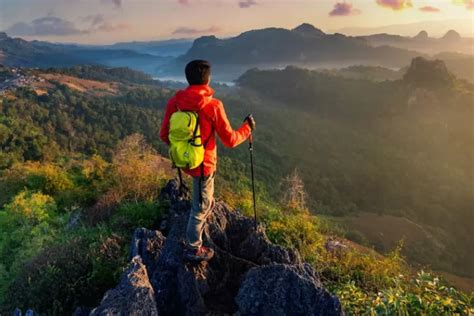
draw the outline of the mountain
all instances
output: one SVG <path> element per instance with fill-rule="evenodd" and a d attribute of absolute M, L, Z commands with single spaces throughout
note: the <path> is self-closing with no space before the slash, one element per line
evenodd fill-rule
<path fill-rule="evenodd" d="M 6 33 L 0 33 L 0 63 L 8 66 L 21 67 L 60 67 L 71 66 L 81 64 L 99 64 L 117 67 L 124 66 L 149 72 L 155 71 L 158 66 L 162 64 L 170 61 L 170 57 L 160 57 L 136 52 L 131 50 L 119 49 L 94 48 L 68 44 L 54 44 L 46 42 L 36 41 L 26 41 L 20 38 L 14 38 L 8 37 Z"/>
<path fill-rule="evenodd" d="M 404 49 L 414 50 L 429 54 L 433 54 L 448 51 L 471 54 L 472 56 L 474 44 L 474 38 L 463 38 L 459 33 L 454 30 L 450 30 L 441 37 L 439 38 L 430 37 L 426 31 L 421 31 L 414 37 L 389 34 L 385 33 L 375 34 L 363 36 L 357 36 L 357 38 L 365 40 L 371 45 L 375 47 L 379 46 L 388 45 Z"/>
<path fill-rule="evenodd" d="M 134 51 L 140 53 L 153 55 L 158 56 L 167 56 L 176 57 L 185 53 L 192 45 L 193 40 L 187 39 L 170 39 L 172 40 L 154 41 L 147 41 L 137 42 L 139 41 L 130 42 L 114 43 L 116 44 L 102 46 L 103 48 L 112 49 L 124 49 Z"/>
<path fill-rule="evenodd" d="M 372 47 L 364 40 L 339 34 L 326 34 L 309 24 L 304 24 L 292 30 L 280 28 L 271 28 L 249 31 L 232 38 L 224 39 L 219 39 L 214 36 L 207 36 L 196 39 L 187 53 L 177 59 L 178 64 L 182 64 L 191 59 L 202 58 L 208 59 L 213 63 L 219 65 L 246 65 L 307 64 L 347 62 L 362 62 L 394 66 L 400 66 L 407 63 L 412 58 L 419 55 L 419 53 L 388 47 Z"/>
<path fill-rule="evenodd" d="M 403 36 L 415 36 L 414 30 L 426 30 L 428 33 L 433 34 L 437 37 L 441 37 L 448 29 L 455 29 L 457 30 L 466 37 L 473 37 L 474 35 L 472 27 L 472 19 L 444 19 L 442 20 L 432 20 L 420 21 L 412 23 L 398 24 L 388 25 L 376 27 L 344 27 L 339 29 L 331 30 L 331 32 L 338 32 L 353 36 L 359 36 L 384 33 L 391 34 L 399 34 Z"/>
<path fill-rule="evenodd" d="M 423 41 L 429 39 L 428 33 L 425 31 L 420 31 L 417 35 L 413 37 L 413 40 L 419 41 Z"/>

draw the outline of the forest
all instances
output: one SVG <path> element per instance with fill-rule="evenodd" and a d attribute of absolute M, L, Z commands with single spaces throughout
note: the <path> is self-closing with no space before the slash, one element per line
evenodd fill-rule
<path fill-rule="evenodd" d="M 383 81 L 344 78 L 338 75 L 290 67 L 282 70 L 250 70 L 240 78 L 236 88 L 219 86 L 217 93 L 224 103 L 232 124 L 236 127 L 249 112 L 254 113 L 258 126 L 255 132 L 255 152 L 260 217 L 272 242 L 297 249 L 321 274 L 326 286 L 340 297 L 344 307 L 349 313 L 468 314 L 472 306 L 472 296 L 456 289 L 430 270 L 441 270 L 472 277 L 474 262 L 469 227 L 473 220 L 472 164 L 473 160 L 472 108 L 473 86 L 452 76 L 442 65 L 415 59 L 401 80 Z M 104 95 L 89 91 L 79 91 L 55 81 L 47 94 L 37 95 L 33 89 L 24 86 L 0 97 L 0 314 L 17 308 L 32 308 L 44 314 L 59 315 L 70 313 L 78 306 L 95 306 L 105 290 L 114 285 L 126 263 L 131 232 L 138 226 L 157 228 L 168 207 L 159 197 L 160 188 L 175 172 L 159 154 L 166 156 L 166 147 L 159 142 L 157 135 L 165 104 L 174 91 L 139 74 L 122 75 L 129 71 L 95 67 L 75 67 L 57 72 L 98 81 L 118 81 L 120 88 L 116 94 Z M 364 212 L 408 218 L 428 230 L 432 239 L 416 245 L 400 245 L 391 249 L 378 249 L 368 240 L 364 241 L 337 225 L 338 220 Z M 252 212 L 247 149 L 244 145 L 232 151 L 219 146 L 218 197 L 247 214 Z M 328 237 L 354 240 L 360 243 L 341 256 L 332 256 L 323 246 Z M 290 173 L 305 187 L 304 203 L 288 196 Z"/>

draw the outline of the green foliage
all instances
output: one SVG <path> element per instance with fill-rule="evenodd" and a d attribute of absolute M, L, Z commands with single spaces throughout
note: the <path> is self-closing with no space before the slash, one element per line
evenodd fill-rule
<path fill-rule="evenodd" d="M 382 290 L 377 293 L 367 293 L 360 288 L 356 286 L 354 282 L 350 282 L 340 285 L 335 289 L 335 293 L 341 299 L 345 312 L 349 315 L 462 315 L 468 315 L 473 312 L 473 298 L 461 293 L 450 287 L 442 284 L 438 278 L 428 273 L 421 271 L 413 278 L 408 281 L 403 276 L 394 278 L 395 286 Z"/>
<path fill-rule="evenodd" d="M 157 83 L 152 78 L 152 77 L 142 72 L 123 67 L 116 67 L 112 68 L 99 65 L 77 65 L 70 68 L 51 68 L 46 71 L 54 73 L 60 73 L 85 79 L 103 81 L 114 81 L 132 83 L 150 84 Z"/>
<path fill-rule="evenodd" d="M 260 201 L 260 219 L 265 222 L 267 235 L 271 241 L 286 247 L 297 249 L 306 262 L 310 262 L 319 273 L 325 286 L 340 298 L 345 312 L 349 315 L 467 315 L 474 310 L 474 296 L 465 294 L 444 283 L 435 275 L 421 271 L 414 274 L 401 255 L 402 244 L 384 257 L 371 249 L 352 244 L 346 240 L 341 240 L 346 247 L 330 251 L 325 245 L 328 239 L 327 233 L 343 233 L 338 230 L 329 230 L 327 222 L 304 211 L 288 213 L 282 206 L 277 206 L 265 201 Z M 235 197 L 238 199 L 246 197 Z"/>
<path fill-rule="evenodd" d="M 39 193 L 32 193 L 27 191 L 23 191 L 16 196 L 10 204 L 5 205 L 5 210 L 10 217 L 15 221 L 21 224 L 35 225 L 47 221 L 54 213 L 58 209 L 52 197 Z"/>
<path fill-rule="evenodd" d="M 110 96 L 101 96 L 73 91 L 66 86 L 58 85 L 57 89 L 48 95 L 38 96 L 27 88 L 17 89 L 13 98 L 1 98 L 0 111 L 0 170 L 10 166 L 16 161 L 31 160 L 54 159 L 62 152 L 81 152 L 89 155 L 96 154 L 109 158 L 115 144 L 126 136 L 138 132 L 144 135 L 153 144 L 158 145 L 156 134 L 162 113 L 156 109 L 162 109 L 166 103 L 170 92 L 157 87 L 144 86 L 135 91 L 131 88 L 123 87 L 120 95 Z M 148 101 L 144 103 L 144 95 Z"/>
<path fill-rule="evenodd" d="M 239 79 L 240 88 L 238 94 L 228 94 L 223 99 L 230 117 L 237 118 L 253 113 L 259 126 L 254 134 L 256 170 L 257 177 L 267 188 L 273 199 L 280 200 L 282 196 L 275 184 L 297 167 L 306 188 L 308 208 L 316 214 L 339 216 L 354 216 L 361 212 L 367 212 L 405 217 L 417 223 L 434 227 L 435 239 L 441 241 L 440 251 L 430 251 L 422 246 L 408 245 L 403 252 L 413 263 L 430 264 L 434 268 L 468 276 L 474 275 L 474 256 L 470 250 L 471 230 L 470 223 L 474 221 L 472 179 L 474 135 L 472 129 L 474 87 L 445 75 L 444 69 L 429 71 L 433 64 L 418 70 L 415 65 L 407 79 L 387 82 L 347 79 L 315 71 L 291 67 L 281 70 L 250 70 Z M 241 151 L 223 151 L 230 157 L 248 165 L 248 156 Z M 456 84 L 441 89 L 431 88 L 444 80 L 452 81 Z M 419 83 L 420 75 L 425 81 L 422 89 L 412 86 L 413 80 Z"/>
<path fill-rule="evenodd" d="M 141 136 L 135 134 L 118 145 L 112 161 L 108 162 L 98 155 L 79 159 L 68 157 L 55 163 L 47 162 L 33 162 L 17 163 L 0 174 L 0 187 L 6 195 L 0 208 L 0 313 L 8 314 L 17 307 L 24 309 L 31 308 L 40 313 L 56 315 L 71 314 L 77 305 L 95 306 L 106 290 L 114 286 L 127 260 L 127 254 L 132 232 L 136 227 L 156 227 L 168 207 L 157 200 L 167 167 L 161 158 L 146 144 Z M 109 215 L 96 222 L 90 219 L 99 216 L 103 211 Z M 110 196 L 117 198 L 110 206 L 102 203 L 109 200 Z"/>
<path fill-rule="evenodd" d="M 111 221 L 114 226 L 121 227 L 128 229 L 128 232 L 138 227 L 154 227 L 161 219 L 165 211 L 165 210 L 161 204 L 155 201 L 136 202 L 127 202 L 118 206 Z"/>
<path fill-rule="evenodd" d="M 28 262 L 10 285 L 7 294 L 7 305 L 11 311 L 16 307 L 25 308 L 34 308 L 36 312 L 52 315 L 60 315 L 71 314 L 75 307 L 83 305 L 90 306 L 97 305 L 100 298 L 107 289 L 114 286 L 127 260 L 127 256 L 124 250 L 126 244 L 124 239 L 101 227 L 95 228 L 89 228 L 85 227 L 59 238 L 55 243 L 45 248 Z"/>
<path fill-rule="evenodd" d="M 317 218 L 306 213 L 301 214 L 287 215 L 283 215 L 270 221 L 267 225 L 267 233 L 270 240 L 281 245 L 297 249 L 308 262 L 313 263 L 317 261 L 318 252 L 322 249 L 324 242 L 324 238 L 319 232 L 319 222 Z"/>
<path fill-rule="evenodd" d="M 57 238 L 61 226 L 64 225 L 66 218 L 56 214 L 57 207 L 55 202 L 52 197 L 39 193 L 34 193 L 27 191 L 23 191 L 14 197 L 11 203 L 5 205 L 5 210 L 0 210 L 0 264 L 1 268 L 0 281 L 0 298 L 4 298 L 4 295 L 10 283 L 22 269 L 22 266 L 31 258 L 37 255 L 45 245 Z M 3 300 L 0 299 L 0 306 Z"/>

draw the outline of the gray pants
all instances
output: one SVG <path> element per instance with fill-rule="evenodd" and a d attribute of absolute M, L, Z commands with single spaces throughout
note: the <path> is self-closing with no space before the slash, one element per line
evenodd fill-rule
<path fill-rule="evenodd" d="M 188 221 L 186 234 L 187 238 L 188 247 L 198 249 L 202 244 L 202 235 L 205 223 L 207 218 L 210 214 L 214 205 L 214 174 L 203 178 L 200 186 L 201 177 L 193 177 L 192 203 L 192 207 Z M 202 194 L 202 205 L 200 202 L 200 194 Z"/>

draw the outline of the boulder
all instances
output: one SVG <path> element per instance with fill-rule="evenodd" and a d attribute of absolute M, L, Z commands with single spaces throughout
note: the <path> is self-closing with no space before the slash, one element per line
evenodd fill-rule
<path fill-rule="evenodd" d="M 311 267 L 307 264 L 294 265 L 276 264 L 272 264 L 251 269 L 245 276 L 236 299 L 239 311 L 243 315 L 318 315 L 325 316 L 342 314 L 342 309 L 338 299 L 326 291 L 322 286 L 319 278 Z"/>

